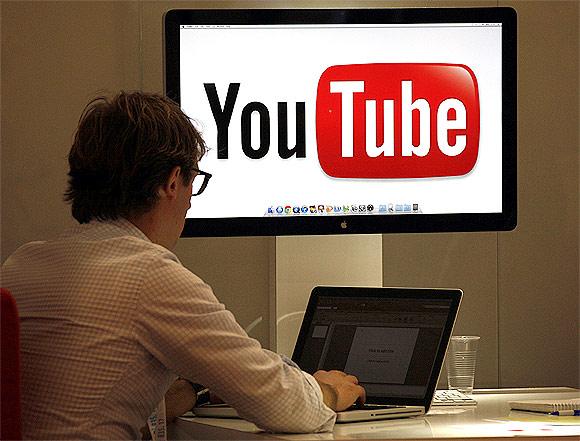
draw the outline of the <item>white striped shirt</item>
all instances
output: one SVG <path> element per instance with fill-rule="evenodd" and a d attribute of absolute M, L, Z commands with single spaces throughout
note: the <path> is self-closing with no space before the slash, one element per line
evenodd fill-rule
<path fill-rule="evenodd" d="M 260 343 L 249 337 L 201 279 L 182 266 L 175 255 L 161 246 L 154 244 L 136 227 L 124 219 L 111 222 L 93 222 L 75 227 L 53 241 L 33 242 L 23 246 L 7 259 L 2 268 L 2 286 L 8 288 L 16 298 L 21 320 L 21 335 L 24 437 L 51 439 L 138 439 L 139 431 L 172 382 L 179 376 L 204 385 L 237 409 L 240 415 L 267 431 L 308 432 L 331 430 L 335 419 L 335 413 L 323 404 L 321 390 L 313 377 L 283 362 L 279 356 L 260 347 Z"/>

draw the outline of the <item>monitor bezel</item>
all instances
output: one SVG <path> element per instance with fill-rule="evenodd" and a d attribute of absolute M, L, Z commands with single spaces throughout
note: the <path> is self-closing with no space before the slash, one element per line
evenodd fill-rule
<path fill-rule="evenodd" d="M 410 214 L 264 217 L 202 218 L 187 218 L 181 237 L 265 236 L 365 234 L 394 233 L 502 231 L 513 230 L 517 224 L 517 16 L 514 9 L 507 7 L 488 8 L 431 8 L 329 9 L 174 9 L 167 12 L 164 17 L 165 94 L 180 104 L 179 26 L 189 24 L 223 25 L 228 24 L 323 24 L 382 23 L 406 24 L 411 23 L 464 23 L 477 22 L 502 23 L 502 213 Z"/>

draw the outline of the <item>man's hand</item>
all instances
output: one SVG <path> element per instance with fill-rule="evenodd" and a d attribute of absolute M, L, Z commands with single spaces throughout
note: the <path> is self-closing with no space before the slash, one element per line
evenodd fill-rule
<path fill-rule="evenodd" d="M 165 395 L 166 413 L 166 420 L 168 424 L 191 409 L 195 405 L 196 395 L 189 382 L 183 379 L 177 379 L 171 386 Z M 142 440 L 148 440 L 152 439 L 151 434 L 147 425 L 141 428 Z"/>
<path fill-rule="evenodd" d="M 167 423 L 169 423 L 193 408 L 196 402 L 196 394 L 189 382 L 181 378 L 176 380 L 165 394 L 166 412 L 166 417 Z"/>
<path fill-rule="evenodd" d="M 313 375 L 319 384 L 322 390 L 324 403 L 334 411 L 341 411 L 347 409 L 356 402 L 363 405 L 366 399 L 366 394 L 364 388 L 358 384 L 358 380 L 355 376 L 347 374 L 341 371 L 334 370 L 330 371 L 319 370 Z"/>

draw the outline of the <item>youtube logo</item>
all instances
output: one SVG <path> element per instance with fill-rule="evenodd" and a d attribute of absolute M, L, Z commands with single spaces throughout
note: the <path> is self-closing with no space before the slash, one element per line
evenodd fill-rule
<path fill-rule="evenodd" d="M 469 173 L 475 165 L 478 156 L 480 117 L 478 89 L 476 77 L 467 66 L 457 64 L 396 63 L 392 64 L 360 64 L 331 66 L 324 71 L 317 84 L 315 126 L 318 160 L 323 171 L 329 176 L 336 178 L 417 178 L 459 176 Z M 205 83 L 204 88 L 217 128 L 217 159 L 229 159 L 229 129 L 235 108 L 241 107 L 240 119 L 242 152 L 249 159 L 261 160 L 270 152 L 272 133 L 272 120 L 277 121 L 277 154 L 280 159 L 307 158 L 305 102 L 295 102 L 295 146 L 288 145 L 288 103 L 279 101 L 274 112 L 260 101 L 238 104 L 237 99 L 241 83 L 229 83 L 225 98 L 220 99 L 215 83 Z M 259 143 L 252 144 L 252 131 L 259 133 Z M 253 122 L 253 114 L 258 117 L 257 124 Z"/>
<path fill-rule="evenodd" d="M 316 107 L 316 133 L 318 156 L 321 167 L 327 175 L 337 178 L 421 178 L 465 175 L 473 169 L 477 160 L 479 144 L 480 109 L 477 80 L 469 67 L 457 64 L 414 63 L 364 64 L 332 66 L 325 70 L 318 83 Z"/>

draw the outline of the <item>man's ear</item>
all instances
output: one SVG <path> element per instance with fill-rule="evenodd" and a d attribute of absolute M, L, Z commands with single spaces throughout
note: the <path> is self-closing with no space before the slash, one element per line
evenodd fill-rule
<path fill-rule="evenodd" d="M 180 166 L 175 166 L 171 171 L 168 176 L 164 184 L 160 186 L 159 191 L 159 197 L 165 197 L 168 199 L 172 199 L 176 197 L 179 180 L 181 180 L 181 170 Z"/>

